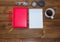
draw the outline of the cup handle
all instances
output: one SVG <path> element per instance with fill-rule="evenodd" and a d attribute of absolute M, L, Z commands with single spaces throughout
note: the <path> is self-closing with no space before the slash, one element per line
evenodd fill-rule
<path fill-rule="evenodd" d="M 51 16 L 51 19 L 54 19 L 54 16 Z"/>

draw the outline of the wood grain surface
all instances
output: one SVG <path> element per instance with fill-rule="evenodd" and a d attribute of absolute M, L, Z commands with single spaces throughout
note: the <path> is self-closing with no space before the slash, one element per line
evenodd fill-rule
<path fill-rule="evenodd" d="M 13 28 L 11 27 L 11 22 L 13 21 L 11 20 L 10 23 L 8 23 L 8 14 L 7 13 L 10 11 L 11 11 L 11 13 L 14 13 L 12 12 L 13 7 L 15 7 L 17 5 L 15 4 L 17 1 L 25 1 L 25 0 L 0 0 L 0 40 L 1 42 L 59 42 L 60 41 L 60 39 L 56 39 L 56 38 L 60 38 L 60 4 L 59 3 L 60 3 L 60 0 L 44 0 L 45 1 L 45 6 L 44 7 L 41 7 L 37 5 L 35 8 L 43 8 L 43 10 L 44 12 L 43 13 L 45 13 L 45 11 L 47 8 L 53 8 L 54 9 L 56 14 L 55 14 L 54 19 L 52 20 L 45 17 L 45 14 L 43 14 L 44 15 L 44 20 L 43 21 L 44 21 L 44 28 L 43 29 L 13 29 L 13 31 L 9 32 L 10 28 Z M 38 2 L 39 0 L 27 0 L 29 2 L 29 5 L 27 7 L 29 7 L 29 8 L 34 8 L 31 6 L 32 1 L 37 1 Z M 26 38 L 26 39 L 22 39 L 22 38 Z M 33 38 L 33 39 L 30 39 L 30 38 Z M 28 40 L 27 38 L 29 38 Z M 47 39 L 48 37 L 49 39 Z M 19 6 L 18 6 L 19 7 Z M 10 24 L 10 25 L 9 25 Z M 50 38 L 51 38 L 51 39 Z M 54 39 L 55 38 L 55 39 Z"/>

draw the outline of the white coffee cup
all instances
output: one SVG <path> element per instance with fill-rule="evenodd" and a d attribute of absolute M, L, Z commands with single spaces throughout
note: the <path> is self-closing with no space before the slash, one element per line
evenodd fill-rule
<path fill-rule="evenodd" d="M 54 19 L 55 11 L 53 8 L 48 8 L 47 10 L 46 8 L 45 15 L 48 19 L 49 18 Z M 49 12 L 47 15 L 47 11 L 49 10 L 51 14 L 52 11 L 52 13 L 49 17 Z"/>

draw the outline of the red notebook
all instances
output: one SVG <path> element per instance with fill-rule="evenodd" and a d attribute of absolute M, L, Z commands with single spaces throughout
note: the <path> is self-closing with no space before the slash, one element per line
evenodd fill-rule
<path fill-rule="evenodd" d="M 28 27 L 27 23 L 28 17 L 28 8 L 26 7 L 14 7 L 13 10 L 13 16 L 12 27 L 15 28 L 27 28 Z"/>

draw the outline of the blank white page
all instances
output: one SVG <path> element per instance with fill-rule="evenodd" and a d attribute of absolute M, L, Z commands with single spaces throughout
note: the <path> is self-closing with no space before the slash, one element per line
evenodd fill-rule
<path fill-rule="evenodd" d="M 43 9 L 29 9 L 29 28 L 43 28 Z"/>

